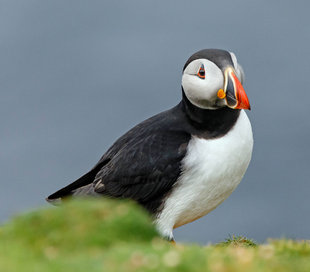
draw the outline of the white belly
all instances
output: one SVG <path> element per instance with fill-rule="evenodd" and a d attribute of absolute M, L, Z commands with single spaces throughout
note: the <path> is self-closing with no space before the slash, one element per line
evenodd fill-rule
<path fill-rule="evenodd" d="M 183 171 L 174 188 L 171 194 L 165 203 L 161 213 L 155 222 L 160 233 L 165 236 L 172 238 L 172 229 L 193 221 L 205 215 L 214 209 L 226 199 L 230 195 L 240 182 L 249 164 L 251 157 L 253 145 L 253 139 L 251 125 L 245 112 L 242 110 L 238 119 L 234 126 L 225 136 L 210 140 L 194 137 L 193 136 L 188 145 L 187 153 L 182 163 Z"/>

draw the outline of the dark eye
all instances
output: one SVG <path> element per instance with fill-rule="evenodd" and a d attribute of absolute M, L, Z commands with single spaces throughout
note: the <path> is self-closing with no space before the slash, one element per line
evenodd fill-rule
<path fill-rule="evenodd" d="M 204 65 L 202 64 L 197 74 L 198 77 L 202 79 L 205 79 L 205 72 Z"/>

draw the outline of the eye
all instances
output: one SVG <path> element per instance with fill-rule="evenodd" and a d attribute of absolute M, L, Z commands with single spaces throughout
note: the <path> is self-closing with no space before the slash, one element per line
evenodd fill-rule
<path fill-rule="evenodd" d="M 197 74 L 198 77 L 202 79 L 205 79 L 205 71 L 203 63 L 199 69 L 198 73 Z"/>

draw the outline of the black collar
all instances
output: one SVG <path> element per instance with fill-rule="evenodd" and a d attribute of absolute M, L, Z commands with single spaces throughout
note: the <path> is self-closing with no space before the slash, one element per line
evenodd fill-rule
<path fill-rule="evenodd" d="M 239 109 L 232 109 L 226 106 L 215 110 L 202 109 L 192 104 L 188 99 L 182 89 L 183 98 L 180 104 L 181 108 L 185 113 L 190 123 L 198 132 L 203 134 L 203 137 L 210 138 L 218 137 L 222 136 L 228 132 L 234 125 L 239 117 L 240 111 Z"/>

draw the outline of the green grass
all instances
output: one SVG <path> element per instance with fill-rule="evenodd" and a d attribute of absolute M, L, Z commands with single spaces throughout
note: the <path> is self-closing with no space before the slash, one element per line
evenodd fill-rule
<path fill-rule="evenodd" d="M 86 200 L 71 201 L 58 208 L 52 207 L 31 212 L 14 218 L 0 228 L 0 271 L 6 272 L 17 271 L 27 272 L 72 271 L 94 272 L 101 271 L 144 271 L 216 271 L 255 271 L 310 271 L 310 243 L 306 241 L 280 240 L 271 240 L 268 244 L 258 245 L 253 241 L 241 236 L 234 236 L 230 237 L 220 244 L 201 247 L 193 244 L 179 244 L 175 246 L 160 238 L 154 228 L 148 215 L 139 207 L 129 201 L 97 200 Z"/>
<path fill-rule="evenodd" d="M 257 245 L 257 243 L 251 239 L 249 239 L 243 236 L 238 236 L 232 235 L 234 236 L 229 236 L 229 238 L 226 238 L 225 241 L 221 242 L 216 245 L 221 246 L 239 246 L 252 247 L 256 247 Z"/>

